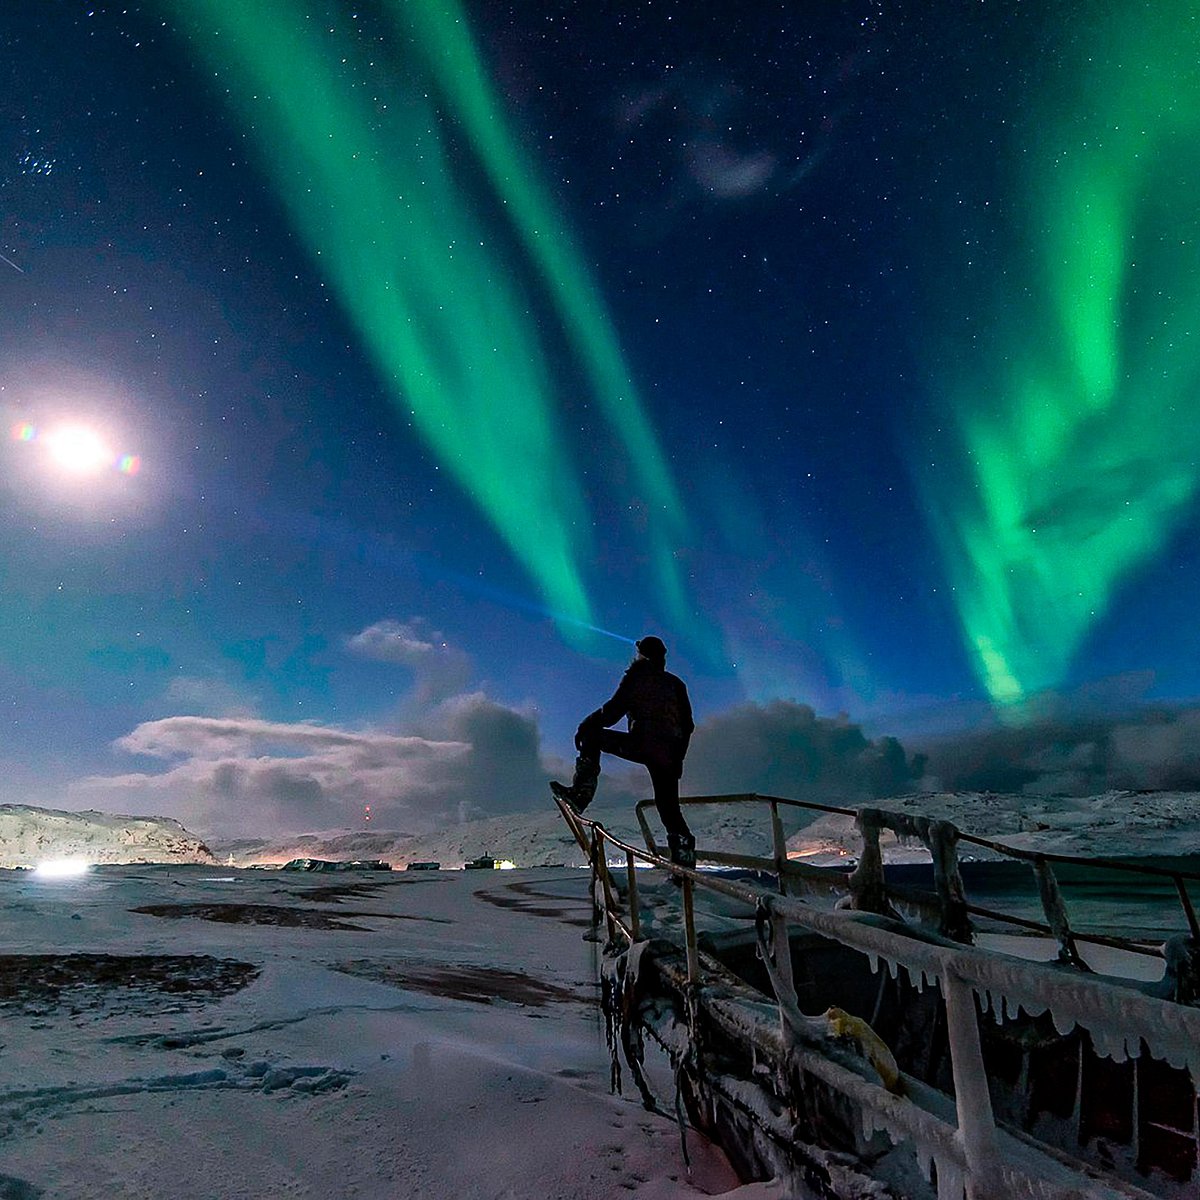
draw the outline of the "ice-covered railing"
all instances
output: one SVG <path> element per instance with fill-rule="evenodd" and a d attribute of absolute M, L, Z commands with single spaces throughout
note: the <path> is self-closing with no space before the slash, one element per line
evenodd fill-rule
<path fill-rule="evenodd" d="M 698 855 L 705 863 L 768 871 L 775 875 L 781 894 L 838 886 L 849 891 L 853 908 L 895 916 L 894 901 L 933 911 L 940 932 L 957 941 L 972 941 L 971 916 L 1056 939 L 1060 961 L 1087 970 L 1076 943 L 1092 943 L 1167 961 L 1175 998 L 1188 1002 L 1200 1001 L 1200 927 L 1187 884 L 1200 885 L 1200 873 L 1123 861 L 1019 849 L 961 831 L 948 821 L 872 807 L 849 808 L 758 794 L 733 794 L 685 798 L 682 806 L 757 805 L 768 809 L 773 852 L 770 857 L 699 848 Z M 1174 886 L 1189 931 L 1190 945 L 1182 938 L 1166 944 L 1073 929 L 1054 868 L 1055 864 L 1118 872 L 1130 877 L 1168 881 Z M 960 843 L 980 847 L 1009 860 L 1028 863 L 1032 870 L 1045 920 L 1040 922 L 971 903 L 965 894 L 958 865 L 957 848 Z M 854 820 L 863 842 L 856 868 L 852 871 L 813 867 L 788 857 L 782 811 L 788 809 L 839 815 Z M 883 864 L 879 833 L 886 828 L 899 837 L 921 841 L 931 853 L 934 893 L 890 883 Z M 639 801 L 635 811 L 647 848 L 657 856 L 662 854 L 646 814 L 653 800 Z"/>
<path fill-rule="evenodd" d="M 1142 1051 L 1200 1078 L 1200 1010 L 1083 973 L 990 951 L 868 911 L 843 909 L 830 911 L 786 894 L 790 871 L 777 807 L 790 803 L 858 816 L 852 811 L 758 796 L 702 799 L 697 803 L 764 801 L 771 805 L 778 891 L 680 867 L 662 856 L 645 824 L 648 849 L 628 844 L 558 800 L 560 811 L 592 865 L 596 899 L 607 926 L 610 943 L 642 941 L 636 865 L 641 862 L 667 870 L 680 878 L 688 986 L 699 989 L 704 976 L 697 942 L 694 891 L 698 887 L 754 906 L 771 937 L 768 971 L 783 1026 L 800 1043 L 811 1031 L 797 1001 L 790 968 L 789 929 L 794 926 L 865 954 L 874 970 L 882 963 L 895 977 L 902 969 L 918 989 L 936 983 L 945 1005 L 956 1121 L 951 1125 L 912 1098 L 896 1095 L 809 1052 L 800 1051 L 812 1069 L 859 1107 L 864 1130 L 878 1129 L 912 1143 L 921 1162 L 937 1164 L 938 1200 L 990 1200 L 1001 1197 L 1078 1198 L 1083 1168 L 1078 1164 L 1054 1164 L 1053 1152 L 1015 1155 L 1010 1134 L 1001 1154 L 981 1050 L 976 1008 L 1002 1016 L 1049 1014 L 1060 1035 L 1080 1026 L 1087 1030 L 1097 1053 L 1121 1061 Z M 1147 1196 L 1143 1190 L 1115 1179 L 1102 1183 L 1089 1178 L 1086 1194 L 1093 1198 Z M 612 851 L 624 856 L 627 895 L 621 904 L 608 859 Z M 761 868 L 762 859 L 712 852 L 700 855 L 707 860 Z M 915 1097 L 921 1086 L 907 1080 Z"/>

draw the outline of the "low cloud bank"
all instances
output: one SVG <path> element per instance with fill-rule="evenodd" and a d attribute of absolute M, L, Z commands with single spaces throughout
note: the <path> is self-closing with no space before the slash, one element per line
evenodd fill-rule
<path fill-rule="evenodd" d="M 1158 706 L 1116 715 L 1092 713 L 1046 715 L 1024 724 L 959 734 L 927 743 L 922 748 L 928 756 L 927 779 L 921 786 L 961 790 L 1085 796 L 1113 790 L 1200 790 L 1200 706 Z"/>
<path fill-rule="evenodd" d="M 713 794 L 751 792 L 839 804 L 850 804 L 910 790 L 923 771 L 923 759 L 911 759 L 897 740 L 886 736 L 871 741 L 847 716 L 820 717 L 808 706 L 789 701 L 775 701 L 765 704 L 744 704 L 705 719 L 697 728 L 687 762 L 684 782 L 688 794 Z"/>
<path fill-rule="evenodd" d="M 351 730 L 313 722 L 285 723 L 247 717 L 176 716 L 142 723 L 115 744 L 120 752 L 154 760 L 144 770 L 82 779 L 74 785 L 73 798 L 81 804 L 132 813 L 166 815 L 209 837 L 271 836 L 347 828 L 371 828 L 420 833 L 475 818 L 530 811 L 551 803 L 546 785 L 553 774 L 563 778 L 570 766 L 543 756 L 533 714 L 501 704 L 479 691 L 449 697 L 409 724 L 410 732 Z M 910 789 L 921 768 L 893 738 L 870 739 L 847 718 L 823 718 L 799 703 L 776 702 L 765 705 L 747 704 L 704 720 L 695 735 L 683 783 L 689 794 L 751 791 L 849 804 Z M 607 757 L 599 798 L 607 808 L 650 793 L 649 783 L 642 768 Z"/>
<path fill-rule="evenodd" d="M 431 713 L 425 731 L 405 736 L 378 730 L 354 731 L 311 723 L 292 724 L 246 719 L 181 716 L 143 723 L 118 742 L 119 750 L 168 761 L 166 769 L 84 778 L 73 785 L 73 799 L 100 808 L 173 817 L 197 832 L 227 836 L 276 834 L 364 826 L 418 832 L 477 816 L 527 810 L 546 795 L 547 774 L 540 760 L 537 728 L 531 717 L 475 693 L 453 698 Z"/>

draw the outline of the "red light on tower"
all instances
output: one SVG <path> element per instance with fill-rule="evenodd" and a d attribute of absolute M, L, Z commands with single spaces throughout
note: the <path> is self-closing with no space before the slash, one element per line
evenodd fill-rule
<path fill-rule="evenodd" d="M 364 805 L 364 818 L 365 822 L 369 822 L 371 819 L 371 810 L 370 805 Z"/>

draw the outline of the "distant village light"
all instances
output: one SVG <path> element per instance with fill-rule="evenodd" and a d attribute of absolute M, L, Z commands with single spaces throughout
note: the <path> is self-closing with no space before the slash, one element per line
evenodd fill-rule
<path fill-rule="evenodd" d="M 63 878 L 84 875 L 88 870 L 90 865 L 86 859 L 64 859 L 45 860 L 37 864 L 35 871 L 37 875 L 47 878 Z"/>

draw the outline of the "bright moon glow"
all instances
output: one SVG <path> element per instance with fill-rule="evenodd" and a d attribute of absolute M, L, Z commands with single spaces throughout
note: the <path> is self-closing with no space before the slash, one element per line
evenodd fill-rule
<path fill-rule="evenodd" d="M 34 871 L 38 876 L 49 878 L 63 878 L 84 875 L 89 870 L 89 863 L 82 859 L 53 859 L 39 862 Z"/>
<path fill-rule="evenodd" d="M 113 463 L 116 458 L 95 431 L 84 426 L 68 426 L 50 432 L 44 439 L 52 459 L 59 466 L 70 472 L 80 474 L 92 474 Z"/>
<path fill-rule="evenodd" d="M 79 425 L 66 425 L 48 430 L 42 429 L 28 422 L 20 422 L 12 428 L 13 440 L 25 443 L 37 443 L 45 448 L 53 465 L 67 473 L 77 475 L 92 475 L 111 467 L 126 475 L 136 474 L 141 467 L 141 458 L 135 455 L 114 453 L 95 429 Z"/>

